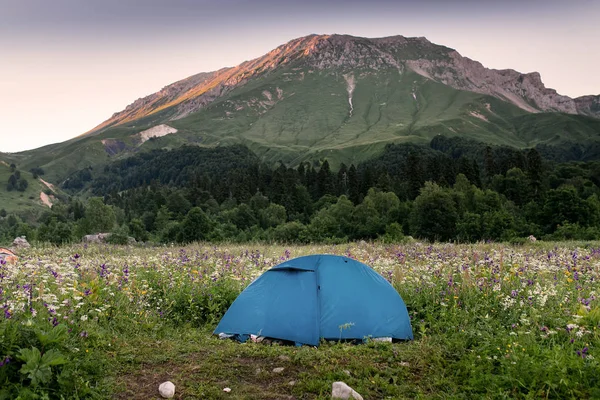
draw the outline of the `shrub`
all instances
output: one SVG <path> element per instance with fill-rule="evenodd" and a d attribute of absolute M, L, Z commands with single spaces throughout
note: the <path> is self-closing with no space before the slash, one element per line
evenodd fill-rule
<path fill-rule="evenodd" d="M 78 349 L 70 344 L 69 330 L 66 325 L 52 326 L 45 321 L 6 319 L 0 322 L 0 399 L 54 399 L 73 398 L 73 394 L 77 393 L 77 398 L 91 398 L 98 394 L 92 388 L 89 381 L 92 376 L 88 376 L 84 371 L 94 371 L 94 367 L 82 365 L 92 362 L 98 367 L 98 360 L 91 360 L 77 355 Z"/>

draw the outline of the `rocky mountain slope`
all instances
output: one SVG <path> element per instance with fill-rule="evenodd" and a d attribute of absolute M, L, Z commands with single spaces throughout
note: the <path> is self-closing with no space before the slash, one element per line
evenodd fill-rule
<path fill-rule="evenodd" d="M 75 170 L 103 164 L 139 151 L 156 148 L 171 148 L 185 144 L 215 146 L 239 143 L 245 144 L 266 162 L 283 161 L 291 165 L 307 160 L 329 159 L 331 164 L 358 162 L 377 155 L 387 143 L 411 142 L 426 143 L 436 135 L 461 136 L 485 142 L 520 147 L 531 147 L 539 144 L 584 143 L 600 141 L 600 96 L 588 96 L 572 99 L 544 86 L 538 73 L 523 74 L 513 70 L 493 70 L 462 56 L 452 49 L 431 43 L 426 38 L 408 38 L 401 36 L 372 39 L 340 35 L 310 35 L 289 42 L 260 57 L 233 67 L 195 75 L 165 87 L 156 93 L 138 100 L 87 133 L 67 142 L 9 156 L 23 168 L 43 167 L 50 182 L 58 183 Z"/>
<path fill-rule="evenodd" d="M 542 82 L 540 74 L 536 72 L 524 74 L 513 70 L 497 70 L 489 69 L 449 48 L 433 44 L 424 38 L 408 38 L 400 36 L 373 39 L 361 38 L 344 35 L 312 35 L 290 41 L 265 55 L 232 68 L 227 68 L 214 72 L 198 74 L 167 86 L 158 92 L 136 101 L 91 131 L 92 134 L 108 127 L 135 120 L 172 107 L 171 119 L 179 119 L 199 110 L 238 87 L 258 76 L 291 64 L 322 70 L 338 69 L 343 72 L 358 70 L 377 71 L 392 68 L 401 72 L 408 68 L 425 77 L 457 89 L 490 95 L 513 104 L 529 112 L 562 112 L 600 117 L 599 96 L 586 96 L 575 99 L 558 94 L 555 90 L 546 88 Z"/>

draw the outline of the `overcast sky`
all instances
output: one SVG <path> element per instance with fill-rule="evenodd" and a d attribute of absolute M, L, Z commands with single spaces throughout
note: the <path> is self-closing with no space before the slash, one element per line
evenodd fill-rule
<path fill-rule="evenodd" d="M 600 0 L 461 0 L 372 0 L 368 1 L 346 0 L 258 0 L 254 1 L 232 0 L 0 0 L 0 151 L 19 151 L 66 140 L 86 132 L 136 99 L 157 91 L 168 84 L 196 73 L 214 70 L 260 56 L 288 40 L 313 33 L 323 34 L 338 33 L 369 37 L 398 35 L 426 37 L 433 42 L 451 47 L 491 68 L 512 68 L 522 72 L 539 71 L 545 84 L 563 94 L 574 97 L 587 94 L 600 94 Z"/>

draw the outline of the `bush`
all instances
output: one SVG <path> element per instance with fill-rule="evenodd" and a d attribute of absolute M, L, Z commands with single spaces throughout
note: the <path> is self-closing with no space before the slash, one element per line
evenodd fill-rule
<path fill-rule="evenodd" d="M 73 394 L 77 392 L 77 398 L 94 398 L 97 394 L 91 387 L 88 376 L 84 371 L 95 371 L 93 367 L 82 364 L 89 363 L 99 366 L 97 358 L 93 360 L 74 354 L 79 350 L 70 344 L 69 330 L 66 325 L 53 326 L 44 321 L 37 321 L 30 319 L 23 321 L 6 319 L 0 323 L 0 399 L 54 399 L 73 398 Z"/>
<path fill-rule="evenodd" d="M 237 281 L 223 279 L 218 281 L 215 277 L 208 282 L 203 282 L 196 285 L 189 285 L 181 286 L 176 290 L 163 286 L 157 281 L 150 280 L 153 289 L 157 295 L 155 300 L 163 299 L 161 303 L 157 302 L 156 307 L 161 308 L 160 312 L 162 316 L 167 318 L 178 325 L 190 323 L 194 326 L 200 326 L 207 323 L 212 324 L 218 322 L 240 293 L 241 289 Z M 162 306 L 167 303 L 166 307 Z"/>
<path fill-rule="evenodd" d="M 400 243 L 404 242 L 406 238 L 405 238 L 401 224 L 395 222 L 390 224 L 386 228 L 385 234 L 380 237 L 384 243 Z"/>
<path fill-rule="evenodd" d="M 297 221 L 293 221 L 275 227 L 272 234 L 273 235 L 273 239 L 279 242 L 292 243 L 303 243 L 306 241 L 307 229 L 305 225 Z"/>
<path fill-rule="evenodd" d="M 124 225 L 111 232 L 109 236 L 106 238 L 106 242 L 110 244 L 123 245 L 128 244 L 129 239 L 127 226 Z"/>

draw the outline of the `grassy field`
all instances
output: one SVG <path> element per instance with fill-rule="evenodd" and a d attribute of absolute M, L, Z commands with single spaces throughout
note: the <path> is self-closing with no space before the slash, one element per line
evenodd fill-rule
<path fill-rule="evenodd" d="M 495 244 L 459 245 L 429 244 L 384 245 L 361 242 L 347 245 L 290 247 L 258 245 L 165 247 L 155 248 L 99 246 L 39 247 L 22 252 L 19 265 L 0 265 L 0 397 L 57 398 L 158 399 L 157 385 L 166 380 L 175 382 L 177 399 L 327 399 L 334 381 L 343 380 L 368 399 L 509 398 L 599 398 L 600 305 L 597 282 L 600 277 L 600 243 L 535 243 L 518 247 Z M 398 343 L 367 343 L 363 345 L 323 343 L 317 348 L 222 341 L 210 334 L 222 314 L 243 288 L 265 270 L 289 258 L 318 252 L 350 256 L 373 267 L 394 285 L 407 304 L 416 340 Z M 275 367 L 284 367 L 281 373 L 272 372 Z"/>

